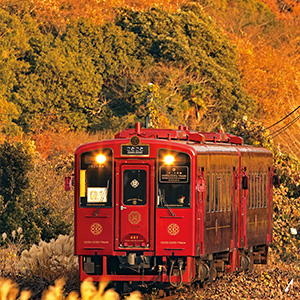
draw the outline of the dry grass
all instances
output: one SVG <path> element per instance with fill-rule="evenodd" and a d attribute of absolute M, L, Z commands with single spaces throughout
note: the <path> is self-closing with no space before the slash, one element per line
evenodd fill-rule
<path fill-rule="evenodd" d="M 20 270 L 27 276 L 31 277 L 36 276 L 53 282 L 54 279 L 62 276 L 71 280 L 78 276 L 77 269 L 78 271 L 78 258 L 73 254 L 74 244 L 74 238 L 69 236 L 60 235 L 56 240 L 52 239 L 49 243 L 42 241 L 37 245 L 33 245 L 28 252 L 28 250 L 23 251 L 21 257 L 19 265 Z"/>
<path fill-rule="evenodd" d="M 101 281 L 98 290 L 90 278 L 82 282 L 80 291 L 81 297 L 76 291 L 72 291 L 67 295 L 64 294 L 64 288 L 65 282 L 62 278 L 55 281 L 55 285 L 50 287 L 42 293 L 42 300 L 108 300 L 117 300 L 121 298 L 118 293 L 112 289 L 105 290 L 109 282 L 106 280 Z M 0 278 L 0 300 L 28 300 L 31 296 L 31 292 L 26 290 L 20 292 L 16 284 L 12 280 L 8 279 Z M 142 295 L 138 292 L 134 292 L 129 296 L 125 298 L 128 300 L 140 300 Z"/>
<path fill-rule="evenodd" d="M 0 242 L 3 243 L 3 247 L 0 248 L 0 276 L 5 276 L 9 275 L 14 277 L 19 271 L 19 257 L 24 248 L 23 239 L 23 231 L 20 226 L 17 230 L 13 230 L 9 236 L 7 233 L 3 233 L 0 237 Z"/>
<path fill-rule="evenodd" d="M 2 235 L 6 243 L 6 248 L 0 249 L 0 276 L 5 277 L 0 279 L 0 300 L 26 300 L 30 299 L 55 300 L 116 300 L 120 299 L 119 294 L 112 289 L 105 290 L 109 282 L 104 279 L 99 285 L 98 289 L 90 278 L 82 282 L 79 290 L 78 258 L 73 254 L 74 242 L 73 237 L 60 235 L 56 240 L 52 239 L 49 243 L 42 241 L 37 245 L 33 245 L 30 249 L 22 252 L 16 236 L 16 232 L 12 233 L 13 239 L 9 239 L 6 233 Z M 138 300 L 141 296 L 139 292 L 135 292 L 125 299 L 134 300 Z M 30 292 L 26 290 L 20 292 L 18 286 L 11 278 L 18 282 L 22 289 L 29 288 Z M 48 286 L 54 282 L 54 286 Z"/>

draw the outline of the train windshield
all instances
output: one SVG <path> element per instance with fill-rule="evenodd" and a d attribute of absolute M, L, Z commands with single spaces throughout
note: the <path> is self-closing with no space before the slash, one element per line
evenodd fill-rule
<path fill-rule="evenodd" d="M 158 188 L 157 203 L 158 207 L 163 207 L 165 206 L 175 208 L 184 208 L 190 207 L 190 156 L 185 153 L 163 149 L 158 150 Z"/>
<path fill-rule="evenodd" d="M 80 157 L 80 168 L 79 173 L 80 191 L 79 195 L 80 201 L 80 206 L 95 206 L 112 207 L 112 180 L 113 176 L 112 171 L 112 150 L 108 148 L 107 149 L 103 149 L 85 152 Z"/>

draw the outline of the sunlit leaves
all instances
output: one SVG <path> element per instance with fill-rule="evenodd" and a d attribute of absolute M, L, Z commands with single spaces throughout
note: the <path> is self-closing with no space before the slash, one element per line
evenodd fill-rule
<path fill-rule="evenodd" d="M 295 0 L 282 0 L 278 1 L 266 0 L 262 0 L 265 4 L 269 6 L 272 11 L 276 14 L 277 18 L 284 20 L 290 20 L 299 19 L 300 11 L 300 6 L 299 1 Z"/>
<path fill-rule="evenodd" d="M 167 10 L 175 10 L 179 8 L 182 3 L 186 2 L 186 0 L 151 0 L 147 1 L 125 0 L 50 0 L 0 0 L 1 6 L 8 11 L 19 16 L 30 15 L 36 19 L 44 33 L 51 32 L 56 32 L 58 35 L 63 33 L 68 23 L 72 20 L 77 20 L 82 17 L 90 20 L 96 24 L 102 24 L 113 19 L 115 15 L 115 8 L 127 7 L 137 11 L 141 11 L 154 6 L 163 7 Z"/>

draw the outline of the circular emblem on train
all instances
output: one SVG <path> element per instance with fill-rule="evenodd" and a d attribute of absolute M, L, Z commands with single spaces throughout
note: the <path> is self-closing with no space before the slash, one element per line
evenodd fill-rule
<path fill-rule="evenodd" d="M 140 142 L 140 140 L 138 136 L 132 136 L 130 140 L 130 143 L 133 145 L 138 145 Z"/>
<path fill-rule="evenodd" d="M 90 228 L 91 229 L 91 233 L 95 235 L 98 235 L 102 233 L 103 229 L 103 227 L 98 223 L 93 223 Z"/>
<path fill-rule="evenodd" d="M 128 216 L 128 221 L 132 224 L 137 224 L 141 221 L 141 217 L 140 213 L 136 211 L 132 211 Z"/>
<path fill-rule="evenodd" d="M 180 229 L 180 228 L 177 224 L 173 223 L 171 223 L 168 227 L 167 229 L 168 233 L 169 234 L 173 236 L 177 235 L 179 233 Z"/>
<path fill-rule="evenodd" d="M 139 185 L 139 183 L 137 179 L 133 179 L 130 184 L 133 188 L 137 188 Z"/>

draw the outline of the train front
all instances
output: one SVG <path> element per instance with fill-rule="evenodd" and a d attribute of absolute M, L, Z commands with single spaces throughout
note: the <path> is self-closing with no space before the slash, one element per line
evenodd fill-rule
<path fill-rule="evenodd" d="M 165 130 L 141 129 L 138 124 L 135 129 L 125 130 L 118 134 L 115 139 L 86 144 L 81 146 L 76 150 L 75 161 L 75 254 L 79 256 L 81 281 L 87 277 L 92 277 L 94 281 L 99 281 L 103 275 L 112 281 L 137 282 L 144 284 L 167 283 L 175 287 L 190 281 L 192 274 L 191 261 L 195 255 L 196 248 L 195 203 L 196 185 L 194 176 L 196 163 L 194 150 L 184 142 L 173 141 L 184 137 L 184 131 L 176 130 Z"/>

